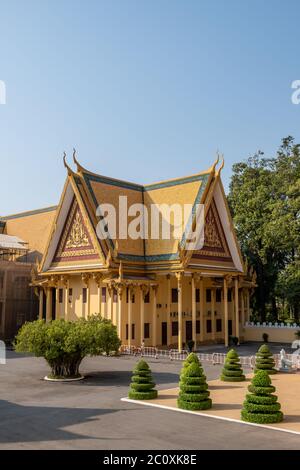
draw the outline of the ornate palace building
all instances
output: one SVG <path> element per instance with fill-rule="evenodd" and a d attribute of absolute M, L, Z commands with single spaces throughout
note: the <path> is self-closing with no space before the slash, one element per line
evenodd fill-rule
<path fill-rule="evenodd" d="M 256 281 L 246 272 L 232 222 L 220 176 L 224 161 L 218 169 L 218 160 L 208 170 L 191 176 L 145 185 L 140 185 L 95 174 L 83 168 L 73 155 L 78 170 L 74 171 L 66 164 L 67 178 L 44 251 L 33 282 L 39 296 L 39 317 L 48 320 L 59 318 L 71 320 L 97 313 L 111 320 L 116 326 L 123 344 L 139 346 L 143 340 L 146 346 L 172 346 L 181 349 L 186 342 L 192 339 L 197 343 L 220 342 L 227 344 L 229 335 L 237 336 L 242 342 L 244 322 L 250 319 L 249 297 Z M 181 240 L 169 239 L 125 239 L 118 235 L 114 238 L 101 239 L 96 235 L 99 219 L 96 215 L 97 208 L 101 203 L 111 204 L 118 209 L 119 196 L 127 196 L 128 205 L 140 203 L 149 208 L 151 204 L 190 204 L 193 209 L 196 204 L 204 204 L 205 217 L 204 244 L 201 249 L 193 251 L 186 249 L 186 234 L 183 228 Z"/>

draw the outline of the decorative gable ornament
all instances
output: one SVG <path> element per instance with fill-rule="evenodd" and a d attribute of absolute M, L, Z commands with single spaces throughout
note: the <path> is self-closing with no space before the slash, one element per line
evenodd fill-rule
<path fill-rule="evenodd" d="M 74 199 L 66 221 L 54 260 L 54 262 L 67 261 L 78 259 L 92 259 L 98 257 L 85 224 L 79 207 L 76 199 Z"/>

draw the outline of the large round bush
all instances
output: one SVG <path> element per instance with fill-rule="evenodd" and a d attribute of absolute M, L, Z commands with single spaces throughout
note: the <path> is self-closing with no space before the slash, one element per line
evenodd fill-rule
<path fill-rule="evenodd" d="M 51 369 L 50 378 L 73 378 L 80 377 L 79 367 L 84 357 L 89 355 L 94 356 L 104 354 L 108 355 L 117 352 L 120 346 L 121 342 L 118 337 L 116 327 L 112 324 L 110 320 L 103 319 L 99 316 L 95 315 L 84 319 L 82 318 L 76 321 L 66 321 L 62 319 L 52 321 L 47 323 L 43 320 L 25 323 L 19 331 L 16 337 L 15 344 L 15 351 L 20 352 L 33 353 L 37 357 L 44 357 Z"/>

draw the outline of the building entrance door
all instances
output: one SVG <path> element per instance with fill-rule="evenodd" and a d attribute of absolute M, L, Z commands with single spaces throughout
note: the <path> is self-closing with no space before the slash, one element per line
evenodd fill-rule
<path fill-rule="evenodd" d="M 192 340 L 192 321 L 186 321 L 186 342 L 190 340 Z"/>
<path fill-rule="evenodd" d="M 232 334 L 232 320 L 228 320 L 228 333 L 230 337 Z"/>
<path fill-rule="evenodd" d="M 161 344 L 163 345 L 167 345 L 167 322 L 162 322 L 162 327 L 161 334 L 162 332 Z"/>

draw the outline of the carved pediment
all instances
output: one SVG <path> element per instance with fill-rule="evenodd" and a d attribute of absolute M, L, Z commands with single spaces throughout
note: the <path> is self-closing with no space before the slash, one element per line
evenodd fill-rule
<path fill-rule="evenodd" d="M 88 259 L 96 258 L 97 254 L 92 242 L 87 228 L 84 222 L 84 220 L 76 199 L 74 199 L 66 221 L 54 260 L 54 262 L 73 260 L 79 258 Z"/>
<path fill-rule="evenodd" d="M 212 202 L 207 212 L 205 221 L 204 232 L 204 245 L 202 249 L 198 251 L 193 254 L 193 258 L 216 259 L 224 261 L 232 261 L 231 255 L 228 246 L 224 232 L 217 209 L 213 199 Z"/>

